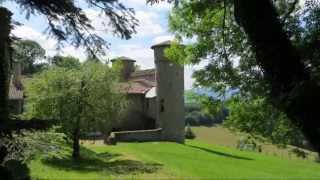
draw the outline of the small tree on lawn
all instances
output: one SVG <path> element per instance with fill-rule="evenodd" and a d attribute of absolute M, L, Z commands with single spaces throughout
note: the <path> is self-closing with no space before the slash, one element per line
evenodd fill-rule
<path fill-rule="evenodd" d="M 80 147 L 79 143 L 80 135 L 90 129 L 94 129 L 106 133 L 110 131 L 112 124 L 126 107 L 127 102 L 124 95 L 117 93 L 116 86 L 118 77 L 118 70 L 110 68 L 105 64 L 89 62 L 81 65 L 79 69 L 74 68 L 70 69 L 59 67 L 54 67 L 41 73 L 31 80 L 27 86 L 27 99 L 28 103 L 26 116 L 48 119 L 54 119 L 58 120 L 67 136 L 72 138 L 73 146 L 73 152 L 72 156 L 76 159 L 80 157 Z"/>

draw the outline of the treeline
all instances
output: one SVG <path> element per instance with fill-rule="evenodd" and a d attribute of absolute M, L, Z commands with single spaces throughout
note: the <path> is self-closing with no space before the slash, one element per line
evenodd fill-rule
<path fill-rule="evenodd" d="M 185 92 L 185 119 L 186 125 L 197 126 L 212 126 L 216 124 L 221 124 L 228 114 L 228 109 L 223 105 L 223 101 L 217 98 L 204 94 L 200 94 L 198 93 L 194 90 L 190 90 Z"/>
<path fill-rule="evenodd" d="M 15 63 L 19 63 L 21 66 L 21 71 L 22 75 L 30 75 L 35 74 L 47 69 L 51 66 L 63 67 L 68 68 L 80 67 L 81 64 L 79 59 L 71 56 L 66 56 L 58 55 L 58 54 L 51 57 L 46 56 L 46 51 L 37 42 L 30 40 L 16 40 L 13 45 L 13 54 L 12 58 Z M 84 61 L 99 62 L 101 62 L 100 61 L 94 58 L 89 57 Z"/>
<path fill-rule="evenodd" d="M 223 99 L 205 94 L 200 94 L 193 90 L 185 91 L 186 100 L 185 98 L 185 116 L 186 124 L 192 126 L 211 126 L 219 124 L 233 131 L 246 133 L 248 137 L 260 143 L 271 143 L 280 146 L 292 145 L 304 148 L 311 149 L 310 145 L 298 127 L 292 123 L 288 117 L 282 112 L 275 108 L 262 97 L 256 96 L 243 96 L 240 92 L 233 95 L 226 99 Z"/>

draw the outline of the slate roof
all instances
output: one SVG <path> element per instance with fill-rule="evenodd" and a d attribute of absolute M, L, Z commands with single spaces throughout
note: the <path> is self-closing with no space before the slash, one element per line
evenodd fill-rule
<path fill-rule="evenodd" d="M 151 89 L 156 86 L 155 71 L 156 73 L 155 69 L 149 69 L 145 70 L 142 70 L 136 71 L 131 74 L 128 82 L 126 82 L 120 83 L 120 91 L 124 93 L 133 94 L 145 94 Z"/>
<path fill-rule="evenodd" d="M 156 78 L 155 73 L 156 75 L 156 70 L 154 69 L 148 69 L 146 70 L 140 70 L 136 71 L 131 74 L 129 79 L 131 80 L 135 80 L 142 79 L 149 81 L 156 82 Z"/>
<path fill-rule="evenodd" d="M 148 92 L 153 86 L 150 84 L 148 84 L 140 80 L 136 81 L 132 81 L 123 83 L 120 83 L 120 92 L 130 94 L 144 94 Z"/>

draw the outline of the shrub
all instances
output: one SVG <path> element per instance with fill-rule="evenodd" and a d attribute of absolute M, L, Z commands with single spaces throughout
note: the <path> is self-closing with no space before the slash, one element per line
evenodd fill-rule
<path fill-rule="evenodd" d="M 186 129 L 185 136 L 186 139 L 194 139 L 196 136 L 191 129 L 192 128 L 188 125 Z"/>
<path fill-rule="evenodd" d="M 250 137 L 241 137 L 238 142 L 237 145 L 237 149 L 241 150 L 250 151 L 256 151 L 260 152 L 262 151 L 261 146 L 256 143 L 254 139 L 249 136 Z"/>

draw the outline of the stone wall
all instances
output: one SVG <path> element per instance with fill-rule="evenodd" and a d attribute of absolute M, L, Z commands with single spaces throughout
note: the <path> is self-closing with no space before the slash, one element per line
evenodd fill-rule
<path fill-rule="evenodd" d="M 156 99 L 155 97 L 153 98 L 146 98 L 145 101 L 145 111 L 148 117 L 155 119 L 156 119 Z"/>
<path fill-rule="evenodd" d="M 162 139 L 162 130 L 160 127 L 159 129 L 145 130 L 126 131 L 116 132 L 112 132 L 112 136 L 114 137 L 116 141 L 125 142 L 138 142 L 157 141 L 161 141 Z"/>
<path fill-rule="evenodd" d="M 114 131 L 120 131 L 135 130 L 154 129 L 155 127 L 155 118 L 151 117 L 154 116 L 152 108 L 156 108 L 154 106 L 154 100 L 149 102 L 149 106 L 147 111 L 147 104 L 146 99 L 144 94 L 129 94 L 128 96 L 129 104 L 126 112 L 117 122 L 115 126 Z"/>

